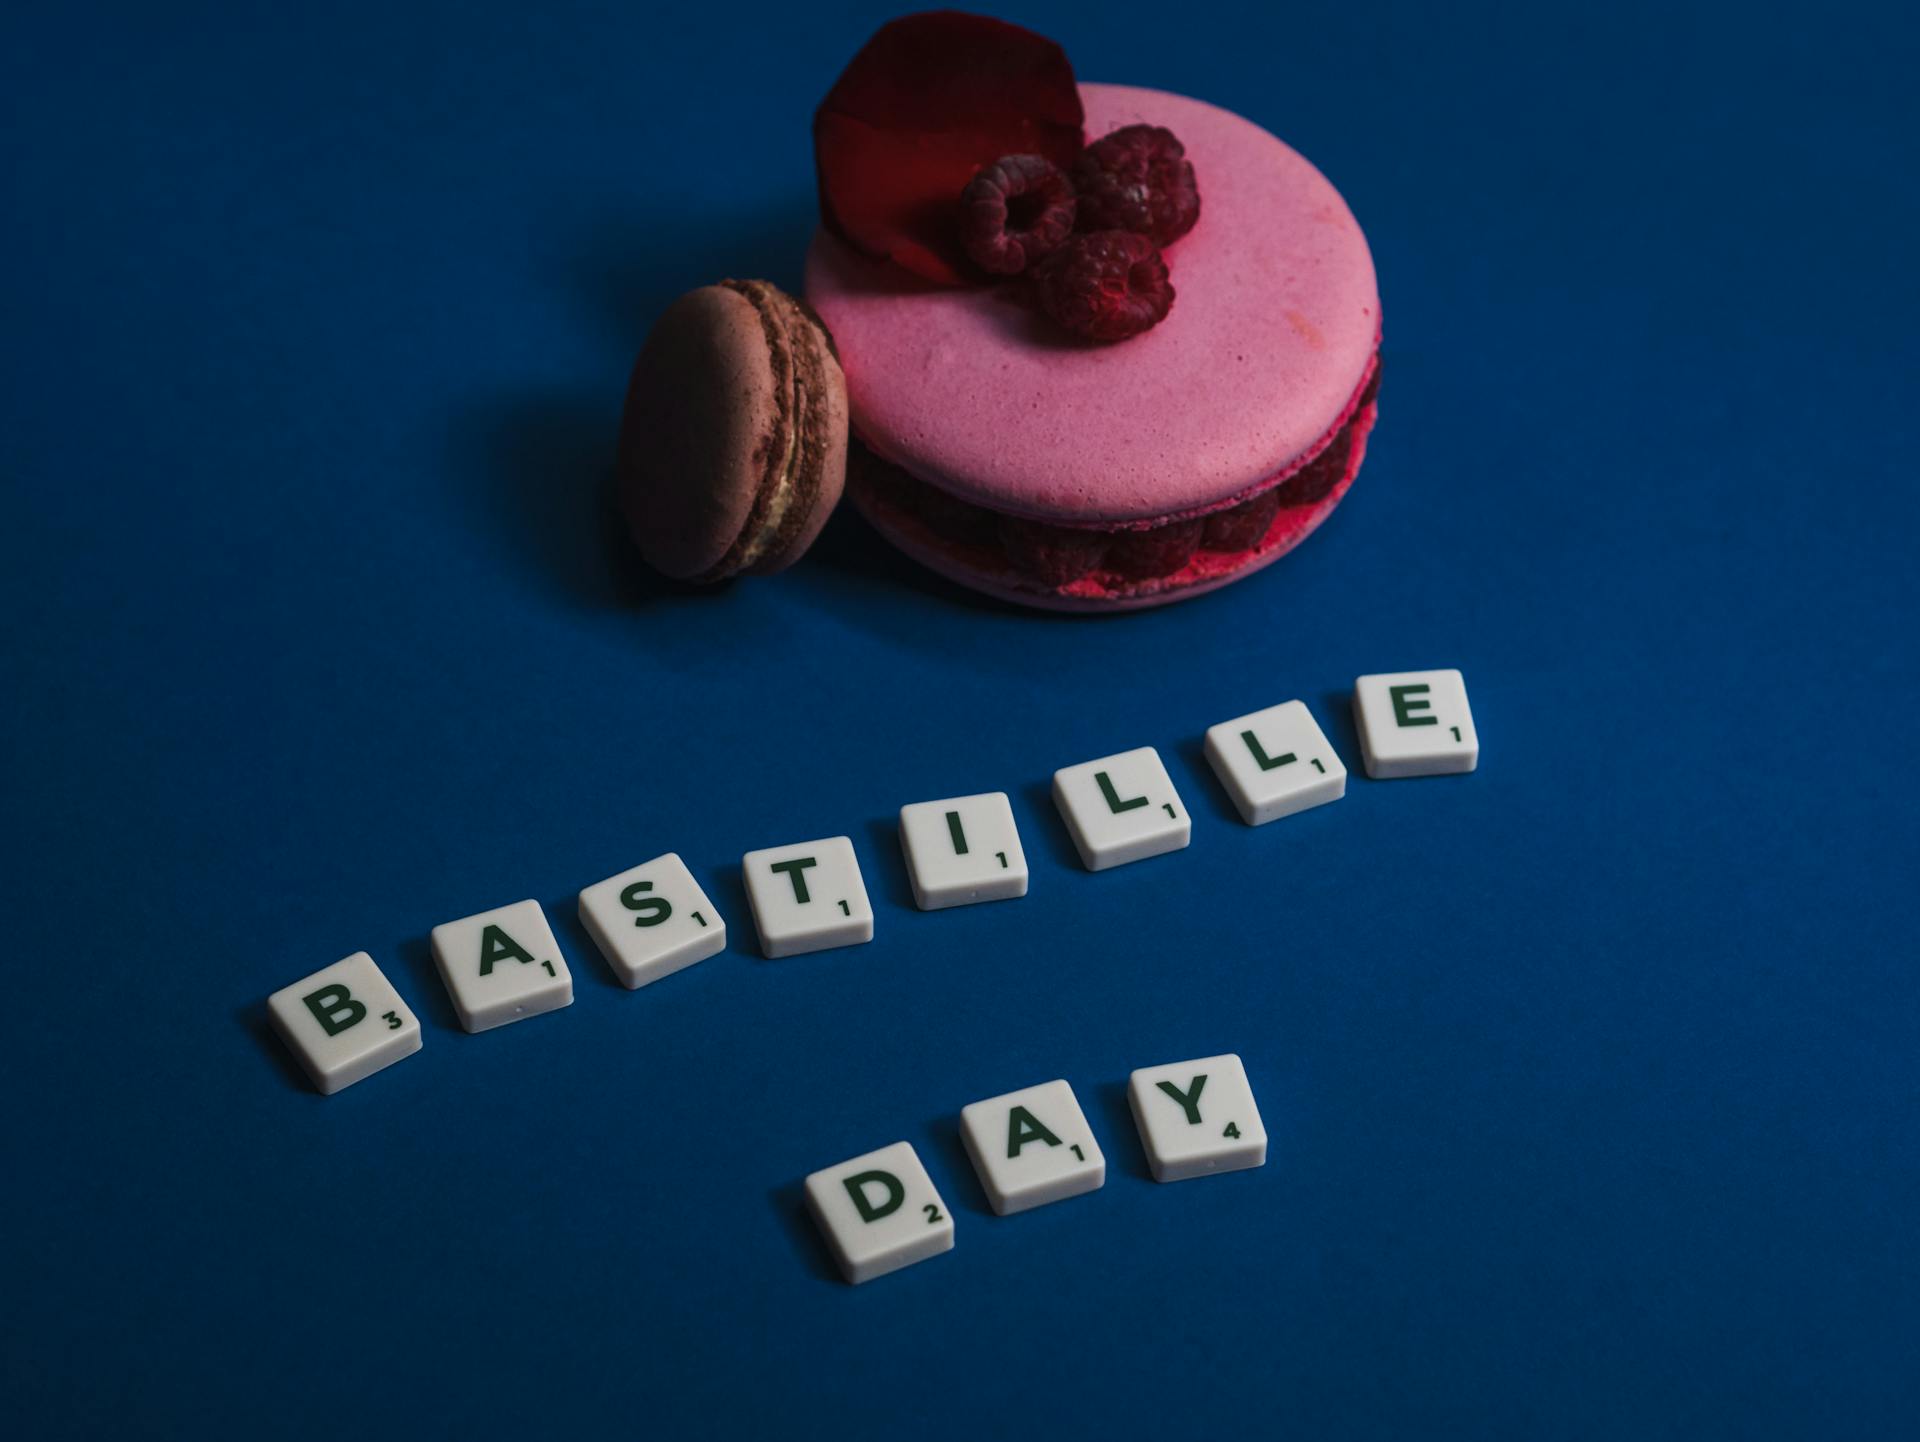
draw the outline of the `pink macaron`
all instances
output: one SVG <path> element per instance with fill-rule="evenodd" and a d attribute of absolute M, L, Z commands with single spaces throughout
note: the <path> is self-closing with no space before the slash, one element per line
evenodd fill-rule
<path fill-rule="evenodd" d="M 1204 197 L 1199 223 L 1165 251 L 1177 297 L 1163 322 L 1117 345 L 1091 345 L 1064 334 L 1022 300 L 1021 282 L 934 289 L 820 231 L 808 256 L 804 293 L 838 342 L 853 432 L 846 491 L 870 522 L 903 550 L 956 581 L 1008 600 L 1054 609 L 1096 611 L 1148 606 L 1200 594 L 1257 571 L 1305 540 L 1343 498 L 1361 464 L 1376 411 L 1381 313 L 1372 258 L 1360 228 L 1340 195 L 1308 161 L 1256 124 L 1204 102 L 1148 89 L 1094 84 L 1080 86 L 1089 140 L 1137 122 L 1169 128 L 1184 145 Z"/>

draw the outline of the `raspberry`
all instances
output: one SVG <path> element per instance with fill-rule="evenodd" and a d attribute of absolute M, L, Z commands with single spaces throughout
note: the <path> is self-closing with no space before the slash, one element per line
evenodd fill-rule
<path fill-rule="evenodd" d="M 1205 525 L 1203 518 L 1164 523 L 1149 530 L 1118 533 L 1111 540 L 1106 553 L 1105 567 L 1131 580 L 1140 580 L 1172 574 L 1185 566 L 1200 543 Z"/>
<path fill-rule="evenodd" d="M 1150 239 L 1118 229 L 1074 235 L 1036 274 L 1037 298 L 1042 309 L 1062 326 L 1077 335 L 1103 343 L 1122 340 L 1151 328 L 1167 316 L 1175 296 L 1164 260 Z"/>
<path fill-rule="evenodd" d="M 856 437 L 851 437 L 848 450 L 848 485 L 878 498 L 908 514 L 918 517 L 929 530 L 945 541 L 959 545 L 992 547 L 996 538 L 993 514 L 952 496 L 916 478 L 903 469 L 875 455 Z"/>
<path fill-rule="evenodd" d="M 1001 275 L 1016 275 L 1058 249 L 1073 230 L 1076 212 L 1075 194 L 1064 173 L 1052 162 L 1038 155 L 1009 155 L 982 169 L 961 193 L 961 239 L 968 256 L 985 271 Z"/>
<path fill-rule="evenodd" d="M 1250 550 L 1256 547 L 1265 536 L 1279 507 L 1278 488 L 1269 489 L 1231 508 L 1208 516 L 1202 543 L 1207 550 L 1227 552 Z"/>
<path fill-rule="evenodd" d="M 1280 505 L 1293 506 L 1313 503 L 1323 499 L 1343 479 L 1353 442 L 1353 430 L 1351 424 L 1341 430 L 1320 454 L 1276 489 Z"/>
<path fill-rule="evenodd" d="M 1137 123 L 1115 131 L 1089 146 L 1074 163 L 1072 181 L 1080 197 L 1079 224 L 1086 231 L 1121 229 L 1145 235 L 1163 247 L 1192 229 L 1199 216 L 1200 202 L 1193 166 L 1184 158 L 1184 146 L 1168 129 Z"/>
<path fill-rule="evenodd" d="M 1062 527 L 1043 522 L 1001 517 L 1000 536 L 1004 552 L 1016 570 L 1047 585 L 1062 586 L 1075 581 L 1100 565 L 1109 536 L 1101 531 Z"/>

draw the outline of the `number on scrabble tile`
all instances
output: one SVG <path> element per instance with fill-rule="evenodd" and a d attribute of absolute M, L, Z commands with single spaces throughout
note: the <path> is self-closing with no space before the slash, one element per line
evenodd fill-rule
<path fill-rule="evenodd" d="M 1154 748 L 1144 747 L 1056 771 L 1052 795 L 1087 870 L 1098 871 L 1183 848 L 1190 842 L 1190 822 L 1179 805 L 1174 786 Z"/>
<path fill-rule="evenodd" d="M 565 1007 L 574 1000 L 570 973 L 538 901 L 528 900 L 437 926 L 430 935 L 435 964 L 465 1030 L 477 1033 Z"/>
<path fill-rule="evenodd" d="M 1089 1192 L 1105 1184 L 1105 1160 L 1068 1082 L 1058 1080 L 968 1105 L 961 1112 L 961 1138 L 995 1213 L 1007 1215 Z"/>
<path fill-rule="evenodd" d="M 1156 1181 L 1168 1182 L 1261 1166 L 1266 1160 L 1266 1135 L 1241 1061 L 1235 1054 L 1224 1055 L 1136 1070 L 1129 1079 L 1128 1100 Z"/>
<path fill-rule="evenodd" d="M 370 1076 L 421 1049 L 421 1026 L 367 952 L 357 952 L 268 997 L 268 1013 L 273 1026 L 321 1093 L 331 1094 Z"/>
<path fill-rule="evenodd" d="M 909 804 L 900 811 L 901 844 L 918 908 L 929 910 L 1025 896 L 1028 884 L 1028 871 L 1010 804 L 1003 791 Z"/>
<path fill-rule="evenodd" d="M 768 848 L 747 853 L 742 860 L 743 875 L 763 952 L 769 957 L 782 957 L 871 941 L 873 934 L 873 914 L 850 838 L 842 836 L 791 846 Z"/>
<path fill-rule="evenodd" d="M 1355 681 L 1353 708 L 1367 774 L 1376 780 L 1472 772 L 1478 764 L 1478 741 L 1462 675 L 1457 669 L 1365 675 Z"/>
<path fill-rule="evenodd" d="M 1213 771 L 1247 825 L 1261 825 L 1343 797 L 1347 772 L 1303 702 L 1294 700 L 1211 726 L 1206 732 L 1205 753 Z"/>
<path fill-rule="evenodd" d="M 910 1143 L 903 1141 L 809 1175 L 804 1186 L 807 1204 L 848 1282 L 859 1284 L 952 1249 L 955 1225 Z"/>

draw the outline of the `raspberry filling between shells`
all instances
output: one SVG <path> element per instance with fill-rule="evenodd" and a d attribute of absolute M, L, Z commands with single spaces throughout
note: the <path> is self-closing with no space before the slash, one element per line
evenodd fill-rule
<path fill-rule="evenodd" d="M 875 454 L 855 436 L 849 452 L 847 490 L 859 507 L 884 525 L 907 525 L 921 533 L 928 547 L 951 553 L 978 569 L 1006 574 L 1023 586 L 1059 591 L 1098 591 L 1180 581 L 1191 570 L 1195 578 L 1232 569 L 1294 530 L 1288 522 L 1328 497 L 1350 477 L 1355 444 L 1363 444 L 1376 414 L 1380 369 L 1377 357 L 1347 413 L 1309 459 L 1229 506 L 1197 516 L 1183 516 L 1148 525 L 1082 528 L 1003 514 L 955 497 Z"/>

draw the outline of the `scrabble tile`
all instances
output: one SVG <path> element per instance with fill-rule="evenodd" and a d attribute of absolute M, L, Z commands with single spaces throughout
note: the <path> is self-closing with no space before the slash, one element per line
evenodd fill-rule
<path fill-rule="evenodd" d="M 267 1002 L 271 1023 L 321 1093 L 330 1095 L 420 1050 L 422 1043 L 421 1025 L 367 952 L 357 952 L 270 996 Z"/>
<path fill-rule="evenodd" d="M 1144 747 L 1058 770 L 1053 781 L 1053 797 L 1087 869 L 1097 871 L 1184 848 L 1190 841 L 1190 820 L 1154 747 Z"/>
<path fill-rule="evenodd" d="M 961 1113 L 962 1140 L 996 1214 L 1008 1215 L 1101 1188 L 1105 1179 L 1105 1160 L 1068 1082 L 1057 1080 L 965 1106 Z"/>
<path fill-rule="evenodd" d="M 849 1284 L 864 1282 L 953 1249 L 955 1225 L 910 1143 L 902 1141 L 810 1175 L 804 1184 L 808 1205 Z"/>
<path fill-rule="evenodd" d="M 1131 1074 L 1128 1092 L 1129 1103 L 1156 1181 L 1167 1182 L 1261 1166 L 1266 1160 L 1266 1135 L 1239 1056 L 1228 1054 L 1136 1070 Z"/>
<path fill-rule="evenodd" d="M 579 918 L 615 974 L 628 988 L 638 988 L 722 951 L 726 942 L 725 922 L 676 853 L 667 853 L 582 890 L 579 895 Z"/>
<path fill-rule="evenodd" d="M 756 850 L 744 855 L 742 865 L 749 899 L 764 955 L 775 958 L 871 941 L 873 934 L 873 915 L 850 838 L 840 836 L 799 844 Z"/>
<path fill-rule="evenodd" d="M 537 901 L 527 900 L 436 926 L 431 933 L 432 954 L 465 1031 L 476 1033 L 570 1005 L 573 999 L 570 971 Z"/>
<path fill-rule="evenodd" d="M 1384 779 L 1472 772 L 1477 764 L 1478 744 L 1462 676 L 1458 670 L 1436 670 L 1359 676 L 1354 685 L 1353 704 L 1367 775 L 1373 779 Z"/>
<path fill-rule="evenodd" d="M 1025 896 L 1029 875 L 1007 794 L 996 792 L 907 805 L 900 812 L 901 840 L 918 908 L 926 910 Z"/>
<path fill-rule="evenodd" d="M 1294 700 L 1209 727 L 1204 748 L 1213 770 L 1247 824 L 1257 826 L 1343 797 L 1347 771 L 1303 702 Z"/>

